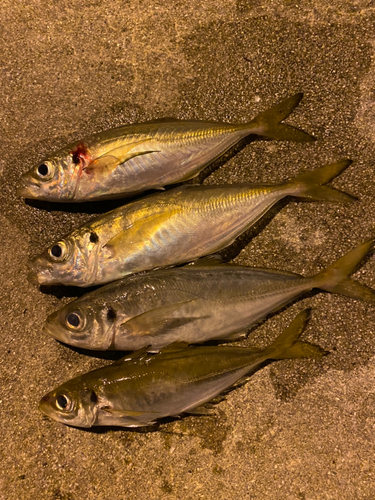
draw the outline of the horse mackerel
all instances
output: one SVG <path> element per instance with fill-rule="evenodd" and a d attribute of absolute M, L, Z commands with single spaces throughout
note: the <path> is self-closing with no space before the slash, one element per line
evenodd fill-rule
<path fill-rule="evenodd" d="M 184 186 L 162 193 L 154 194 L 121 207 L 88 222 L 63 239 L 55 243 L 41 255 L 31 260 L 31 279 L 41 284 L 61 284 L 85 287 L 109 282 L 137 272 L 189 262 L 205 255 L 219 251 L 232 243 L 239 235 L 250 227 L 278 201 L 288 195 L 317 200 L 324 200 L 341 203 L 354 201 L 352 196 L 324 185 L 350 165 L 351 160 L 344 160 L 298 175 L 289 181 L 279 184 L 255 184 Z"/>
<path fill-rule="evenodd" d="M 336 293 L 375 304 L 375 291 L 348 277 L 373 246 L 374 240 L 369 240 L 359 245 L 315 276 L 307 277 L 288 272 L 253 268 L 230 264 L 210 264 L 214 259 L 201 259 L 192 265 L 129 276 L 78 298 L 49 316 L 44 327 L 44 332 L 63 342 L 77 347 L 94 350 L 136 350 L 148 346 L 149 351 L 154 351 L 174 342 L 201 343 L 213 339 L 232 340 L 262 318 L 291 302 L 302 294 L 314 288 Z"/>
<path fill-rule="evenodd" d="M 302 98 L 302 94 L 295 94 L 257 116 L 247 124 L 235 124 L 169 119 L 161 119 L 133 125 L 126 125 L 99 133 L 71 144 L 46 158 L 42 163 L 28 171 L 21 177 L 18 188 L 18 195 L 27 198 L 58 202 L 80 202 L 118 198 L 137 194 L 150 189 L 161 189 L 165 186 L 190 179 L 198 175 L 200 171 L 245 137 L 251 135 L 269 139 L 310 142 L 316 139 L 312 136 L 289 125 L 281 123 L 294 109 Z"/>

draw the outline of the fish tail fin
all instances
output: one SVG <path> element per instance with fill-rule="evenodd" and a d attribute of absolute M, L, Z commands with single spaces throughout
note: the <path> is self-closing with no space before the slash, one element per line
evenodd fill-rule
<path fill-rule="evenodd" d="M 315 287 L 331 292 L 372 303 L 375 303 L 375 290 L 368 287 L 349 277 L 355 270 L 363 259 L 375 245 L 375 237 L 360 244 L 322 271 L 312 278 L 316 284 Z"/>
<path fill-rule="evenodd" d="M 352 162 L 352 160 L 346 159 L 329 164 L 317 169 L 300 174 L 288 181 L 285 185 L 292 189 L 291 195 L 299 197 L 306 198 L 318 201 L 328 201 L 336 203 L 349 203 L 355 201 L 356 197 L 328 186 L 324 185 L 345 170 Z"/>
<path fill-rule="evenodd" d="M 271 139 L 302 142 L 312 142 L 316 140 L 316 138 L 301 130 L 289 125 L 281 123 L 284 119 L 288 117 L 297 106 L 303 97 L 303 93 L 298 93 L 285 99 L 281 102 L 256 116 L 252 121 L 247 124 L 250 129 L 249 133 L 253 133 L 257 135 Z"/>
<path fill-rule="evenodd" d="M 264 353 L 267 358 L 276 360 L 281 359 L 304 358 L 312 358 L 319 359 L 329 353 L 318 346 L 305 342 L 299 340 L 300 337 L 310 316 L 311 309 L 306 309 L 298 314 L 291 323 L 276 339 L 265 351 Z"/>

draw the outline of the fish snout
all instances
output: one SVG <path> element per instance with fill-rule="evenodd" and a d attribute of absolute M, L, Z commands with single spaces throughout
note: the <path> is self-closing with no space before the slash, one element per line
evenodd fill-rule
<path fill-rule="evenodd" d="M 40 401 L 39 406 L 41 406 L 50 402 L 51 398 L 50 394 L 47 394 L 43 396 Z"/>
<path fill-rule="evenodd" d="M 52 400 L 51 393 L 47 393 L 49 394 L 44 395 L 39 402 L 38 407 L 39 411 L 45 415 L 50 416 L 51 414 L 51 406 Z"/>
<path fill-rule="evenodd" d="M 22 175 L 19 181 L 16 191 L 17 195 L 23 198 L 38 198 L 38 193 L 39 195 L 40 188 L 39 184 L 38 184 L 31 180 L 29 175 L 27 173 Z"/>
<path fill-rule="evenodd" d="M 27 266 L 29 270 L 29 272 L 27 276 L 28 282 L 34 285 L 39 285 L 38 274 L 38 268 L 36 264 L 35 259 L 31 260 L 30 259 L 27 263 Z"/>
<path fill-rule="evenodd" d="M 49 315 L 42 329 L 42 333 L 47 334 L 57 340 L 65 343 L 69 343 L 68 341 L 69 339 L 67 333 L 61 325 L 59 319 L 59 310 Z"/>
<path fill-rule="evenodd" d="M 29 269 L 29 272 L 27 278 L 30 283 L 36 285 L 50 284 L 54 284 L 54 282 L 51 271 L 42 256 L 41 257 L 37 257 L 28 261 L 27 265 Z"/>
<path fill-rule="evenodd" d="M 30 284 L 35 285 L 39 285 L 38 277 L 36 273 L 32 271 L 30 271 L 27 276 L 27 279 Z"/>

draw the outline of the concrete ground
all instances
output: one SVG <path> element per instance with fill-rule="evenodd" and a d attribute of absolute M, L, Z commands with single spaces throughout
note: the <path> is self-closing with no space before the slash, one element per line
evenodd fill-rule
<path fill-rule="evenodd" d="M 332 352 L 321 361 L 299 360 L 277 362 L 256 373 L 247 384 L 234 391 L 217 406 L 214 417 L 190 417 L 161 426 L 156 432 L 136 432 L 125 430 L 81 431 L 42 417 L 36 406 L 42 395 L 65 380 L 109 361 L 80 354 L 40 333 L 46 316 L 79 292 L 67 290 L 57 296 L 42 292 L 27 281 L 26 260 L 103 208 L 28 204 L 16 196 L 15 188 L 20 174 L 39 162 L 47 154 L 78 138 L 113 126 L 167 116 L 241 123 L 287 96 L 302 90 L 306 96 L 289 121 L 318 137 L 315 144 L 259 142 L 248 145 L 204 179 L 205 183 L 278 181 L 345 157 L 355 162 L 332 184 L 360 198 L 350 206 L 291 201 L 280 206 L 258 228 L 260 232 L 247 233 L 227 255 L 244 264 L 283 269 L 308 275 L 317 272 L 358 243 L 374 235 L 375 184 L 374 180 L 375 100 L 375 2 L 368 0 L 297 1 L 283 0 L 130 1 L 64 0 L 57 2 L 2 0 L 0 6 L 0 173 L 0 286 L 1 378 L 0 399 L 0 500 L 213 499 L 369 500 L 375 498 L 375 307 L 357 301 L 323 293 L 311 294 L 268 320 L 250 335 L 245 344 L 267 345 L 302 308 L 313 307 L 312 318 L 303 337 Z M 375 288 L 374 257 L 369 257 L 355 276 L 362 282 Z"/>

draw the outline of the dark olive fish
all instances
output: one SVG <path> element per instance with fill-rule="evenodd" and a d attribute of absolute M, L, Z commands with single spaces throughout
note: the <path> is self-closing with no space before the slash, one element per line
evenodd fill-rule
<path fill-rule="evenodd" d="M 154 355 L 141 350 L 123 358 L 116 363 L 77 377 L 60 386 L 43 397 L 39 405 L 40 412 L 62 423 L 78 427 L 111 426 L 135 427 L 152 425 L 159 419 L 165 417 L 175 417 L 183 413 L 203 413 L 205 408 L 199 408 L 257 368 L 265 361 L 289 358 L 320 358 L 326 353 L 321 348 L 299 340 L 309 312 L 305 311 L 297 316 L 288 328 L 266 349 L 227 347 L 188 347 L 179 343 L 170 345 Z"/>
<path fill-rule="evenodd" d="M 359 245 L 330 266 L 310 278 L 289 272 L 232 265 L 209 265 L 210 259 L 202 259 L 191 265 L 130 276 L 89 293 L 70 303 L 48 317 L 43 331 L 61 341 L 77 347 L 93 350 L 135 350 L 148 346 L 150 350 L 157 350 L 174 342 L 200 343 L 214 339 L 231 340 L 268 314 L 286 305 L 305 292 L 317 288 L 375 304 L 375 291 L 348 277 L 375 243 L 373 239 Z"/>
<path fill-rule="evenodd" d="M 253 135 L 270 139 L 309 142 L 315 140 L 312 136 L 289 125 L 281 123 L 291 113 L 301 100 L 303 94 L 297 94 L 262 113 L 246 124 L 231 124 L 170 119 L 164 119 L 133 125 L 127 125 L 102 132 L 73 143 L 44 159 L 42 163 L 25 173 L 21 178 L 17 193 L 22 197 L 57 202 L 79 202 L 118 198 L 151 189 L 160 189 L 167 185 L 183 181 L 197 176 L 201 170 L 220 156 L 246 136 Z"/>
<path fill-rule="evenodd" d="M 351 202 L 354 197 L 324 185 L 350 165 L 351 160 L 344 160 L 301 174 L 283 184 L 259 184 L 184 186 L 162 193 L 157 193 L 131 203 L 91 220 L 61 240 L 55 243 L 42 254 L 31 261 L 31 279 L 41 284 L 60 284 L 84 287 L 111 282 L 133 273 L 192 261 L 202 256 L 219 251 L 230 244 L 261 217 L 279 200 L 289 195 L 317 200 L 325 200 L 333 202 Z"/>

